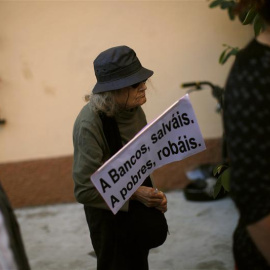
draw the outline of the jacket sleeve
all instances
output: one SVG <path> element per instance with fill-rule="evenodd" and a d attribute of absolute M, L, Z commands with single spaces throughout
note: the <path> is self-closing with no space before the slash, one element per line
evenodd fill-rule
<path fill-rule="evenodd" d="M 109 159 L 109 149 L 102 128 L 102 124 L 97 121 L 87 122 L 89 121 L 83 121 L 81 122 L 75 122 L 73 134 L 74 153 L 73 170 L 74 189 L 74 193 L 75 197 L 78 202 L 89 206 L 96 207 L 104 209 L 109 209 L 106 203 L 95 187 L 91 181 L 90 177 L 105 161 Z M 125 211 L 128 209 L 128 204 L 121 209 Z"/>

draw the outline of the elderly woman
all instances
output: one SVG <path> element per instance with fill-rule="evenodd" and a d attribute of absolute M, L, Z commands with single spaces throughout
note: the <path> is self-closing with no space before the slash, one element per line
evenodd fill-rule
<path fill-rule="evenodd" d="M 90 176 L 124 145 L 130 141 L 146 124 L 146 117 L 141 107 L 146 101 L 146 80 L 153 75 L 153 71 L 147 69 L 142 66 L 134 51 L 126 46 L 117 46 L 109 49 L 99 54 L 93 63 L 97 82 L 92 91 L 92 95 L 86 97 L 88 102 L 83 108 L 75 121 L 73 135 L 74 151 L 73 177 L 75 186 L 74 191 L 77 201 L 83 204 L 90 233 L 91 240 L 97 257 L 97 270 L 148 270 L 148 254 L 150 249 L 163 244 L 166 239 L 168 228 L 164 214 L 167 209 L 167 202 L 165 194 L 161 192 L 155 192 L 149 176 L 116 215 L 111 212 L 103 199 L 90 180 Z"/>
<path fill-rule="evenodd" d="M 240 213 L 240 217 L 238 225 L 234 233 L 234 242 L 233 247 L 234 255 L 238 270 L 263 270 L 270 269 L 270 174 L 269 170 L 270 162 L 270 50 L 270 0 L 239 0 L 239 7 L 240 11 L 252 7 L 259 13 L 261 18 L 265 21 L 265 29 L 243 49 L 237 54 L 235 61 L 228 78 L 225 94 L 224 121 L 229 153 L 231 164 L 231 195 Z"/>

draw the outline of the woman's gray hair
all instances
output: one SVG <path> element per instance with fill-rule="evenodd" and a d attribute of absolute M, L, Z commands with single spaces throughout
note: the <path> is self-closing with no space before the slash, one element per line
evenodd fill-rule
<path fill-rule="evenodd" d="M 119 110 L 119 107 L 115 100 L 114 96 L 115 94 L 118 90 L 113 90 L 115 91 L 111 91 L 93 94 L 87 95 L 85 97 L 85 101 L 89 101 L 90 104 L 92 108 L 95 112 L 102 112 L 106 114 L 106 115 L 110 117 L 115 115 Z"/>

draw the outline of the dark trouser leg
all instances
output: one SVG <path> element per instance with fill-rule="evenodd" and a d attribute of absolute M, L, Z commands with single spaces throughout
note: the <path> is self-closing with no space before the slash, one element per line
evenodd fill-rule
<path fill-rule="evenodd" d="M 145 247 L 142 246 L 141 243 L 136 243 L 136 241 L 134 241 L 134 242 L 130 244 L 130 251 L 128 256 L 129 266 L 128 270 L 147 270 L 149 269 L 148 265 L 148 261 L 149 249 Z"/>
<path fill-rule="evenodd" d="M 93 246 L 97 256 L 97 270 L 148 270 L 148 255 L 149 249 L 143 247 L 142 241 L 138 241 L 138 239 L 132 228 L 132 224 L 130 224 L 129 213 L 119 211 L 115 216 L 111 211 L 85 206 L 84 208 L 88 225 L 90 230 L 90 234 Z"/>

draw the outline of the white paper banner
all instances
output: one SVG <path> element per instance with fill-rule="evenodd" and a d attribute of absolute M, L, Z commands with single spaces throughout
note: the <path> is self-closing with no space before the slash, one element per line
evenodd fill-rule
<path fill-rule="evenodd" d="M 176 102 L 154 121 L 143 129 L 127 144 L 111 158 L 91 176 L 91 180 L 112 211 L 115 215 L 118 211 L 151 173 L 156 169 L 166 164 L 183 159 L 200 152 L 206 149 L 205 144 L 192 107 L 188 95 L 186 95 Z"/>

